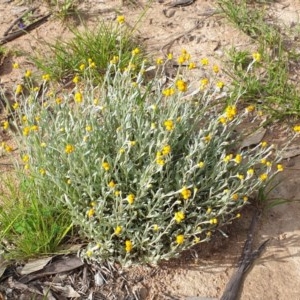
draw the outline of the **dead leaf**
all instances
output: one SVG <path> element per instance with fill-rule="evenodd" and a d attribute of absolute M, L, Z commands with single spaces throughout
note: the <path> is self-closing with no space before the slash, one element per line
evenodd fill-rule
<path fill-rule="evenodd" d="M 175 15 L 176 11 L 175 9 L 164 9 L 163 12 L 166 17 L 169 18 L 173 17 Z"/>
<path fill-rule="evenodd" d="M 259 144 L 262 140 L 266 132 L 266 129 L 262 127 L 259 128 L 251 134 L 246 137 L 243 141 L 241 147 L 242 148 L 243 148 Z"/>
<path fill-rule="evenodd" d="M 21 275 L 25 275 L 41 270 L 51 261 L 53 257 L 47 257 L 45 258 L 39 259 L 28 261 L 30 262 L 26 263 L 20 272 Z"/>
<path fill-rule="evenodd" d="M 187 300 L 217 300 L 217 298 L 213 298 L 201 297 L 188 297 L 184 299 Z"/>
<path fill-rule="evenodd" d="M 104 280 L 103 277 L 100 272 L 97 272 L 94 276 L 95 287 L 96 286 L 100 286 L 104 284 Z"/>
<path fill-rule="evenodd" d="M 51 300 L 57 300 L 52 294 L 50 288 L 48 287 L 43 287 L 43 294 L 46 298 L 44 299 Z"/>
<path fill-rule="evenodd" d="M 28 285 L 15 280 L 11 277 L 8 280 L 8 284 L 10 288 L 20 290 L 22 290 L 22 292 L 27 291 L 40 295 L 44 295 L 36 288 Z"/>
<path fill-rule="evenodd" d="M 286 159 L 294 157 L 300 155 L 300 148 L 299 146 L 295 146 L 290 148 L 289 148 L 285 150 L 281 153 L 281 157 L 284 159 Z"/>
<path fill-rule="evenodd" d="M 2 256 L 1 254 L 0 256 L 0 278 L 1 278 L 6 269 L 6 268 L 9 264 L 9 262 L 5 260 Z"/>
<path fill-rule="evenodd" d="M 29 274 L 25 276 L 20 279 L 20 282 L 25 283 L 27 283 L 37 278 L 40 278 L 46 276 L 70 271 L 80 267 L 84 264 L 76 255 L 72 255 L 68 256 L 63 256 L 48 265 L 41 270 L 36 272 L 34 273 L 36 274 Z"/>
<path fill-rule="evenodd" d="M 82 249 L 85 244 L 65 244 L 67 245 L 62 245 L 64 246 L 59 249 L 62 251 L 64 251 L 65 255 L 67 251 L 68 254 L 74 253 L 76 253 L 81 249 Z"/>
<path fill-rule="evenodd" d="M 80 294 L 75 291 L 72 286 L 68 285 L 67 286 L 63 286 L 60 284 L 58 284 L 50 282 L 44 282 L 44 284 L 49 286 L 49 288 L 55 292 L 57 292 L 62 296 L 69 298 L 76 298 L 80 297 Z"/>

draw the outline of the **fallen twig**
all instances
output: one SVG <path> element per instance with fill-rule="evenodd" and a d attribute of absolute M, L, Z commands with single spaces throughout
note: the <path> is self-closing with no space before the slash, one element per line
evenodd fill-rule
<path fill-rule="evenodd" d="M 194 0 L 173 0 L 175 1 L 171 1 L 170 3 L 167 3 L 167 6 L 172 7 L 176 7 L 187 6 L 192 4 L 196 1 Z"/>
<path fill-rule="evenodd" d="M 258 248 L 257 250 L 252 251 L 253 237 L 254 232 L 256 224 L 260 216 L 260 212 L 256 212 L 256 213 L 253 217 L 250 227 L 248 235 L 243 250 L 240 263 L 238 268 L 229 281 L 223 294 L 220 300 L 235 300 L 239 299 L 239 294 L 244 277 L 247 271 L 254 261 L 261 253 L 269 240 L 264 241 Z"/>
<path fill-rule="evenodd" d="M 42 17 L 36 21 L 25 27 L 24 29 L 16 31 L 12 33 L 7 35 L 0 39 L 0 45 L 2 45 L 15 39 L 21 36 L 38 27 L 47 21 L 49 17 L 50 17 L 52 13 L 48 13 L 48 14 Z"/>
<path fill-rule="evenodd" d="M 168 51 L 173 44 L 176 41 L 187 34 L 188 34 L 194 30 L 199 28 L 204 21 L 210 17 L 220 12 L 216 10 L 213 11 L 211 11 L 204 15 L 204 18 L 200 20 L 197 20 L 195 25 L 191 28 L 184 32 L 178 35 L 174 38 L 173 38 L 167 43 L 160 48 L 161 51 L 167 47 Z"/>
<path fill-rule="evenodd" d="M 14 21 L 4 33 L 4 34 L 2 35 L 7 36 L 11 30 L 14 26 L 15 25 L 21 20 L 22 20 L 22 18 L 28 14 L 28 13 L 33 12 L 38 8 L 36 7 L 32 7 L 34 8 L 30 8 L 27 10 L 19 17 Z"/>

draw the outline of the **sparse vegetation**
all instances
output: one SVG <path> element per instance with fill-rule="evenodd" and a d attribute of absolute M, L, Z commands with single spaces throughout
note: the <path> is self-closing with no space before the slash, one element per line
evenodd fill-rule
<path fill-rule="evenodd" d="M 247 104 L 255 104 L 261 109 L 274 119 L 282 120 L 288 116 L 298 117 L 300 113 L 300 101 L 299 92 L 295 84 L 290 81 L 290 73 L 289 62 L 295 49 L 284 46 L 282 35 L 278 28 L 266 21 L 265 10 L 262 3 L 250 4 L 246 0 L 235 2 L 236 1 L 219 0 L 218 3 L 226 15 L 234 24 L 258 43 L 258 51 L 261 55 L 261 61 L 250 69 L 247 68 L 248 64 L 251 59 L 251 54 L 246 51 L 239 51 L 233 48 L 229 53 L 229 57 L 231 64 L 228 70 L 233 66 L 233 70 L 228 73 L 232 80 L 233 91 L 232 95 L 233 101 L 242 89 L 244 94 L 240 99 Z M 294 57 L 295 61 L 299 59 L 299 56 Z"/>

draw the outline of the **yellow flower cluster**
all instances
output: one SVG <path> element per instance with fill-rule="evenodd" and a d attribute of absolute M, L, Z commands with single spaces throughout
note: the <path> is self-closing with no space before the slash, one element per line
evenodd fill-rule
<path fill-rule="evenodd" d="M 231 120 L 229 121 L 233 120 L 237 113 L 237 109 L 236 106 L 232 105 L 231 105 L 227 107 L 226 106 L 225 113 L 225 114 L 228 120 Z"/>
<path fill-rule="evenodd" d="M 204 90 L 208 85 L 209 83 L 209 79 L 208 78 L 204 78 L 200 80 L 200 90 Z"/>
<path fill-rule="evenodd" d="M 219 66 L 217 65 L 213 65 L 212 68 L 213 72 L 217 74 L 218 73 L 220 72 Z"/>
<path fill-rule="evenodd" d="M 96 65 L 94 61 L 90 58 L 88 59 L 89 67 L 92 69 L 96 68 Z"/>
<path fill-rule="evenodd" d="M 23 135 L 23 136 L 27 136 L 29 135 L 31 131 L 37 132 L 39 129 L 37 125 L 31 125 L 33 126 L 28 126 L 24 127 L 22 131 Z"/>
<path fill-rule="evenodd" d="M 89 210 L 87 214 L 89 218 L 93 217 L 95 213 L 95 209 L 93 208 L 89 209 Z"/>
<path fill-rule="evenodd" d="M 268 174 L 266 173 L 264 173 L 260 175 L 259 178 L 261 181 L 266 181 L 268 178 Z"/>
<path fill-rule="evenodd" d="M 125 243 L 125 251 L 128 253 L 132 251 L 133 246 L 131 241 L 130 240 L 126 240 Z"/>
<path fill-rule="evenodd" d="M 214 219 L 210 219 L 210 224 L 216 225 L 218 222 L 217 218 L 212 218 Z"/>
<path fill-rule="evenodd" d="M 158 65 L 162 65 L 164 61 L 163 60 L 163 59 L 159 57 L 159 58 L 156 59 L 156 64 Z"/>
<path fill-rule="evenodd" d="M 168 53 L 167 55 L 167 59 L 170 60 L 174 59 L 173 58 L 173 54 L 172 53 Z"/>
<path fill-rule="evenodd" d="M 16 88 L 15 93 L 17 95 L 21 94 L 23 90 L 23 86 L 20 84 L 18 84 Z"/>
<path fill-rule="evenodd" d="M 50 78 L 50 74 L 43 74 L 42 77 L 42 79 L 46 82 L 50 81 L 51 77 Z"/>
<path fill-rule="evenodd" d="M 233 157 L 233 155 L 231 154 L 228 155 L 227 154 L 223 160 L 224 162 L 228 163 Z"/>
<path fill-rule="evenodd" d="M 114 64 L 114 65 L 118 63 L 119 61 L 119 56 L 112 56 L 114 57 L 110 60 L 110 64 Z"/>
<path fill-rule="evenodd" d="M 175 91 L 174 88 L 166 88 L 168 89 L 164 89 L 162 92 L 163 95 L 167 97 L 172 96 L 173 95 Z"/>
<path fill-rule="evenodd" d="M 39 171 L 42 176 L 46 174 L 46 170 L 44 168 L 40 168 L 40 170 Z"/>
<path fill-rule="evenodd" d="M 13 151 L 13 148 L 11 146 L 4 142 L 3 143 L 2 141 L 1 146 L 5 151 L 9 153 Z"/>
<path fill-rule="evenodd" d="M 115 229 L 114 233 L 116 234 L 114 235 L 120 235 L 122 231 L 122 227 L 121 226 L 117 226 Z"/>
<path fill-rule="evenodd" d="M 242 155 L 241 154 L 237 154 L 234 160 L 237 164 L 240 164 L 242 161 Z"/>
<path fill-rule="evenodd" d="M 153 225 L 153 230 L 156 231 L 160 230 L 159 229 L 159 226 L 156 224 Z"/>
<path fill-rule="evenodd" d="M 135 199 L 135 195 L 131 193 L 131 195 L 130 193 L 127 197 L 127 200 L 130 205 L 134 203 Z"/>
<path fill-rule="evenodd" d="M 56 104 L 59 105 L 61 104 L 63 100 L 61 99 L 63 98 L 57 97 L 55 100 Z"/>
<path fill-rule="evenodd" d="M 247 174 L 250 178 L 251 177 L 254 175 L 254 170 L 255 169 L 251 168 L 247 170 Z"/>
<path fill-rule="evenodd" d="M 232 195 L 232 199 L 235 201 L 237 201 L 239 199 L 239 195 L 236 193 Z"/>
<path fill-rule="evenodd" d="M 108 185 L 110 188 L 114 188 L 116 185 L 116 184 L 112 179 L 108 184 Z"/>
<path fill-rule="evenodd" d="M 252 57 L 255 62 L 260 62 L 261 60 L 261 54 L 258 52 L 256 52 L 252 54 Z"/>
<path fill-rule="evenodd" d="M 75 151 L 75 147 L 71 144 L 67 144 L 65 147 L 65 153 L 70 154 Z"/>
<path fill-rule="evenodd" d="M 186 92 L 187 90 L 187 83 L 183 80 L 180 79 L 176 81 L 176 86 L 178 90 L 182 92 Z"/>
<path fill-rule="evenodd" d="M 196 63 L 194 62 L 190 62 L 188 66 L 188 69 L 191 70 L 196 68 Z"/>
<path fill-rule="evenodd" d="M 184 212 L 180 211 L 176 212 L 175 213 L 174 218 L 177 223 L 179 223 L 185 219 L 185 216 Z"/>
<path fill-rule="evenodd" d="M 164 156 L 165 156 L 171 153 L 171 146 L 169 145 L 165 145 L 162 149 L 162 150 L 157 152 L 156 155 L 156 163 L 159 165 L 163 166 L 165 163 Z"/>
<path fill-rule="evenodd" d="M 278 172 L 282 172 L 284 169 L 283 165 L 281 164 L 277 164 L 277 170 Z"/>
<path fill-rule="evenodd" d="M 9 127 L 9 122 L 7 121 L 3 121 L 1 125 L 4 130 L 7 130 Z"/>
<path fill-rule="evenodd" d="M 28 154 L 24 154 L 22 157 L 22 161 L 25 163 L 28 163 L 30 158 Z"/>
<path fill-rule="evenodd" d="M 200 168 L 203 168 L 205 165 L 205 163 L 201 161 L 202 162 L 200 162 L 196 165 Z"/>
<path fill-rule="evenodd" d="M 110 164 L 108 162 L 104 162 L 102 163 L 102 167 L 105 171 L 109 171 L 110 167 Z"/>
<path fill-rule="evenodd" d="M 77 103 L 82 103 L 83 99 L 83 96 L 81 92 L 76 92 L 74 96 L 74 101 Z"/>
<path fill-rule="evenodd" d="M 184 236 L 185 235 L 179 234 L 181 235 L 177 235 L 176 238 L 176 243 L 179 245 L 183 244 L 185 239 Z"/>
<path fill-rule="evenodd" d="M 243 180 L 244 180 L 245 176 L 244 178 L 244 175 L 238 173 L 237 175 L 236 175 L 238 179 Z"/>
<path fill-rule="evenodd" d="M 262 141 L 264 142 L 260 142 L 262 143 L 260 144 L 262 148 L 266 148 L 268 145 L 269 144 L 265 141 Z"/>
<path fill-rule="evenodd" d="M 204 141 L 207 143 L 211 141 L 212 137 L 211 134 L 209 134 L 204 137 Z"/>
<path fill-rule="evenodd" d="M 165 164 L 165 160 L 164 159 L 160 157 L 156 157 L 156 163 L 161 166 L 163 166 Z"/>
<path fill-rule="evenodd" d="M 165 129 L 168 131 L 172 131 L 174 128 L 174 124 L 172 120 L 166 120 L 164 123 Z"/>
<path fill-rule="evenodd" d="M 184 200 L 186 200 L 190 198 L 192 193 L 191 194 L 191 190 L 190 190 L 185 187 L 183 187 L 181 191 L 181 194 Z"/>
<path fill-rule="evenodd" d="M 255 106 L 254 105 L 250 105 L 245 108 L 246 113 L 249 113 L 254 111 L 255 110 Z"/>
<path fill-rule="evenodd" d="M 169 145 L 165 145 L 162 149 L 162 155 L 168 155 L 171 151 L 171 146 Z"/>
<path fill-rule="evenodd" d="M 134 56 L 140 53 L 140 49 L 138 48 L 136 48 L 132 50 L 132 56 Z"/>
<path fill-rule="evenodd" d="M 85 129 L 87 132 L 91 132 L 93 129 L 91 125 L 87 125 L 85 128 Z"/>
<path fill-rule="evenodd" d="M 202 58 L 200 61 L 200 62 L 202 66 L 206 66 L 209 65 L 209 61 L 208 58 Z"/>
<path fill-rule="evenodd" d="M 297 133 L 299 133 L 300 131 L 300 125 L 295 125 L 293 128 L 293 130 Z"/>
<path fill-rule="evenodd" d="M 25 74 L 24 75 L 25 78 L 28 78 L 32 76 L 32 74 L 31 70 L 26 70 Z"/>
<path fill-rule="evenodd" d="M 216 87 L 220 89 L 222 89 L 224 86 L 224 82 L 223 81 L 219 81 L 216 83 Z"/>
<path fill-rule="evenodd" d="M 121 15 L 117 16 L 117 21 L 119 24 L 123 24 L 125 21 L 125 16 L 124 15 Z"/>
<path fill-rule="evenodd" d="M 72 81 L 73 83 L 78 84 L 80 80 L 80 77 L 77 75 L 75 75 Z"/>
<path fill-rule="evenodd" d="M 179 65 L 181 65 L 186 62 L 190 60 L 191 56 L 185 49 L 182 49 L 181 54 L 178 58 L 177 61 Z"/>
<path fill-rule="evenodd" d="M 80 71 L 84 71 L 85 67 L 86 67 L 84 63 L 82 63 L 81 65 L 80 63 L 79 69 Z"/>

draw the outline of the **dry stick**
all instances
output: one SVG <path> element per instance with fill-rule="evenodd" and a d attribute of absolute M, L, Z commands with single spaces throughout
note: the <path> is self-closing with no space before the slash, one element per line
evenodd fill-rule
<path fill-rule="evenodd" d="M 34 8 L 30 8 L 27 10 L 19 17 L 14 21 L 4 33 L 4 34 L 2 35 L 7 36 L 10 31 L 14 26 L 16 24 L 27 14 L 31 12 L 33 12 L 38 8 L 36 7 L 32 7 Z"/>
<path fill-rule="evenodd" d="M 192 4 L 196 1 L 194 0 L 174 0 L 176 1 L 172 1 L 172 2 L 167 4 L 170 8 L 173 7 L 183 6 L 187 6 Z"/>
<path fill-rule="evenodd" d="M 48 14 L 44 16 L 36 21 L 27 26 L 23 29 L 12 33 L 0 39 L 0 45 L 2 45 L 19 37 L 23 35 L 28 33 L 28 31 L 30 31 L 41 25 L 46 22 L 51 15 L 53 13 L 48 13 Z"/>
<path fill-rule="evenodd" d="M 260 216 L 260 212 L 255 212 L 257 213 L 253 216 L 248 235 L 247 234 L 247 239 L 244 246 L 240 263 L 238 268 L 229 281 L 223 294 L 220 300 L 235 300 L 239 299 L 239 294 L 244 277 L 247 271 L 254 261 L 261 253 L 265 247 L 269 239 L 265 241 L 261 244 L 257 250 L 252 251 L 253 236 L 256 224 Z"/>
<path fill-rule="evenodd" d="M 201 20 L 201 22 L 197 21 L 195 26 L 194 26 L 188 30 L 183 33 L 180 34 L 174 38 L 166 44 L 163 46 L 162 46 L 160 50 L 162 51 L 163 49 L 167 47 L 167 50 L 171 49 L 170 48 L 176 40 L 180 39 L 180 38 L 196 29 L 198 29 L 202 22 Z"/>

